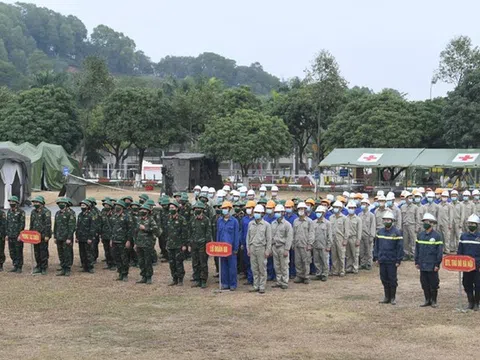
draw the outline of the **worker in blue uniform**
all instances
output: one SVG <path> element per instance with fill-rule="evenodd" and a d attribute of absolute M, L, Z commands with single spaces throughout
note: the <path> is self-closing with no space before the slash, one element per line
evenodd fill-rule
<path fill-rule="evenodd" d="M 480 295 L 480 232 L 477 230 L 480 223 L 480 219 L 476 214 L 472 214 L 467 220 L 468 232 L 463 233 L 460 238 L 457 254 L 460 255 L 466 255 L 475 258 L 475 270 L 463 273 L 463 286 L 468 298 L 468 309 L 479 311 Z"/>
<path fill-rule="evenodd" d="M 223 291 L 228 289 L 232 291 L 236 290 L 237 286 L 237 254 L 239 246 L 239 242 L 240 234 L 238 221 L 231 214 L 233 207 L 232 203 L 228 201 L 224 201 L 221 206 L 222 216 L 217 221 L 217 235 L 216 242 L 225 242 L 232 245 L 232 254 L 229 256 L 220 258 L 221 272 L 221 287 Z"/>
<path fill-rule="evenodd" d="M 437 305 L 437 297 L 439 286 L 439 270 L 441 265 L 443 254 L 443 242 L 442 235 L 433 229 L 437 222 L 435 216 L 429 213 L 424 213 L 422 220 L 424 230 L 418 233 L 415 248 L 415 265 L 418 270 L 420 270 L 420 280 L 422 288 L 424 292 L 425 299 L 425 303 L 419 306 L 424 307 L 430 306 L 436 309 Z"/>
<path fill-rule="evenodd" d="M 276 220 L 274 213 L 274 209 L 276 205 L 276 204 L 273 200 L 269 200 L 266 204 L 266 213 L 263 219 L 264 220 L 268 223 L 271 224 Z M 274 267 L 273 257 L 269 256 L 267 260 L 267 281 L 272 281 L 276 279 L 276 275 Z"/>
<path fill-rule="evenodd" d="M 242 249 L 241 250 L 245 253 L 243 258 L 244 262 L 244 266 L 246 270 L 246 274 L 247 282 L 243 285 L 253 285 L 253 274 L 251 268 L 250 258 L 247 250 L 246 241 L 248 230 L 248 226 L 250 222 L 254 220 L 254 215 L 253 210 L 256 205 L 255 201 L 249 200 L 246 204 L 245 209 L 246 215 L 242 218 L 241 229 L 241 239 L 240 244 Z"/>
<path fill-rule="evenodd" d="M 293 226 L 294 221 L 298 218 L 298 216 L 295 212 L 295 205 L 293 201 L 291 200 L 287 200 L 285 204 L 285 214 L 284 219 L 286 220 Z M 289 278 L 293 280 L 296 276 L 295 259 L 295 254 L 294 247 L 292 246 L 289 253 L 290 262 L 289 265 Z"/>
<path fill-rule="evenodd" d="M 373 259 L 380 268 L 380 276 L 384 289 L 384 299 L 379 303 L 396 305 L 396 291 L 398 284 L 397 273 L 397 269 L 401 264 L 403 257 L 403 236 L 401 231 L 397 229 L 394 225 L 395 218 L 393 213 L 388 211 L 383 215 L 382 219 L 384 227 L 380 228 L 377 232 L 374 250 L 374 257 Z"/>

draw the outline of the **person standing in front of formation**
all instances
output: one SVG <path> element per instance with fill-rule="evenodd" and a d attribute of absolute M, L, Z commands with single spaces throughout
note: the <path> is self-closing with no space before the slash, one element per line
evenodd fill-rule
<path fill-rule="evenodd" d="M 306 204 L 304 202 L 300 202 L 297 207 L 299 216 L 295 221 L 293 227 L 294 231 L 293 240 L 293 244 L 295 248 L 295 256 L 296 278 L 294 279 L 294 283 L 300 283 L 309 284 L 310 282 L 309 276 L 310 270 L 310 264 L 312 260 L 312 256 L 311 253 L 314 240 L 314 232 L 312 220 L 308 217 L 306 212 L 307 208 Z"/>
<path fill-rule="evenodd" d="M 133 246 L 134 228 L 134 221 L 131 216 L 127 211 L 127 204 L 122 199 L 115 203 L 115 213 L 110 217 L 111 231 L 111 239 L 110 244 L 117 268 L 118 276 L 117 281 L 121 281 L 128 282 L 129 266 L 129 249 Z"/>
<path fill-rule="evenodd" d="M 380 277 L 384 288 L 385 298 L 379 303 L 396 305 L 396 292 L 398 284 L 397 270 L 400 265 L 403 258 L 403 236 L 401 231 L 394 226 L 395 219 L 394 214 L 390 212 L 386 212 L 382 218 L 384 227 L 377 231 L 374 249 L 374 260 L 380 268 Z"/>
<path fill-rule="evenodd" d="M 75 228 L 76 230 L 76 218 L 68 209 L 67 205 L 68 201 L 64 198 L 58 198 L 57 203 L 59 209 L 55 215 L 55 220 L 53 233 L 60 263 L 60 271 L 56 276 L 70 276 L 72 264 L 73 263 L 71 247 L 73 247 Z"/>
<path fill-rule="evenodd" d="M 333 215 L 328 219 L 331 223 L 332 227 L 332 246 L 331 251 L 332 265 L 331 272 L 333 276 L 345 277 L 345 250 L 346 246 L 345 231 L 345 217 L 342 213 L 343 205 L 341 201 L 335 201 L 333 205 Z"/>
<path fill-rule="evenodd" d="M 356 208 L 356 204 L 352 201 L 347 205 L 348 211 L 348 215 L 345 219 L 345 238 L 347 242 L 346 251 L 346 273 L 354 274 L 358 274 L 359 268 L 359 251 L 363 229 L 362 221 L 361 218 L 355 215 Z"/>
<path fill-rule="evenodd" d="M 194 215 L 191 221 L 191 229 L 189 250 L 192 255 L 193 278 L 194 282 L 192 287 L 201 287 L 202 289 L 207 287 L 208 273 L 208 256 L 206 252 L 206 244 L 213 241 L 212 234 L 212 229 L 210 220 L 206 214 L 205 215 L 206 206 L 203 201 L 198 201 L 193 207 Z"/>
<path fill-rule="evenodd" d="M 360 268 L 366 270 L 371 270 L 372 266 L 373 245 L 373 241 L 375 237 L 376 233 L 375 215 L 369 210 L 370 204 L 368 198 L 362 198 L 360 207 L 361 211 L 358 216 L 362 221 L 362 236 L 360 246 Z"/>
<path fill-rule="evenodd" d="M 463 226 L 465 218 L 464 217 L 464 208 L 463 204 L 459 200 L 459 195 L 457 190 L 452 190 L 450 195 L 451 195 L 452 214 L 453 220 L 451 227 L 452 227 L 452 231 L 450 237 L 450 244 L 445 244 L 446 251 L 451 253 L 456 251 L 458 247 L 459 240 L 462 233 Z"/>
<path fill-rule="evenodd" d="M 151 207 L 147 204 L 143 204 L 139 210 L 139 216 L 136 225 L 135 243 L 134 248 L 137 253 L 137 257 L 140 270 L 141 279 L 136 282 L 138 284 L 152 284 L 153 268 L 152 262 L 153 260 L 153 249 L 155 242 L 155 237 L 158 233 L 158 227 L 156 222 L 151 213 Z"/>
<path fill-rule="evenodd" d="M 48 260 L 48 243 L 52 234 L 51 215 L 51 211 L 45 208 L 45 199 L 41 196 L 37 196 L 32 201 L 34 208 L 30 217 L 30 230 L 39 232 L 41 237 L 41 242 L 34 245 L 34 248 L 36 264 L 33 274 L 40 274 L 45 275 L 47 274 Z"/>
<path fill-rule="evenodd" d="M 272 230 L 272 252 L 276 276 L 276 284 L 271 287 L 278 287 L 284 290 L 288 289 L 289 271 L 289 255 L 293 240 L 293 229 L 290 223 L 284 218 L 285 214 L 285 209 L 283 205 L 280 204 L 275 206 L 275 216 L 276 220 L 271 224 Z"/>
<path fill-rule="evenodd" d="M 415 265 L 418 270 L 420 270 L 420 280 L 422 288 L 424 292 L 425 302 L 421 307 L 425 307 L 430 306 L 436 309 L 437 305 L 437 297 L 439 285 L 439 272 L 443 256 L 443 243 L 441 234 L 433 229 L 437 222 L 436 218 L 431 214 L 425 213 L 422 219 L 424 231 L 421 231 L 418 235 L 416 242 L 415 257 Z"/>
<path fill-rule="evenodd" d="M 189 235 L 189 228 L 186 220 L 179 212 L 180 204 L 175 200 L 170 202 L 169 209 L 169 217 L 166 226 L 166 243 L 169 256 L 169 263 L 172 280 L 168 286 L 183 286 L 185 271 L 184 267 L 185 253 L 187 250 Z"/>
<path fill-rule="evenodd" d="M 323 206 L 318 206 L 315 212 L 317 220 L 313 222 L 314 235 L 313 250 L 313 255 L 316 272 L 315 280 L 327 281 L 329 271 L 328 254 L 331 248 L 332 240 L 332 227 L 330 221 L 325 218 L 325 213 L 327 212 L 327 208 Z"/>
<path fill-rule="evenodd" d="M 413 199 L 413 194 L 406 192 L 405 195 L 406 204 L 401 207 L 403 227 L 402 225 L 404 240 L 404 260 L 411 260 L 414 258 L 415 248 L 415 244 L 417 236 L 417 228 L 420 221 L 419 218 L 419 214 L 420 208 L 415 203 Z"/>
<path fill-rule="evenodd" d="M 20 202 L 17 196 L 12 196 L 8 199 L 10 208 L 7 212 L 6 221 L 6 241 L 8 241 L 10 257 L 13 263 L 13 269 L 9 272 L 16 273 L 22 273 L 23 261 L 23 253 L 24 243 L 19 238 L 20 233 L 25 229 L 25 211 L 19 208 Z"/>
<path fill-rule="evenodd" d="M 224 201 L 221 206 L 221 216 L 217 221 L 217 228 L 216 241 L 229 243 L 232 247 L 232 254 L 227 257 L 223 257 L 219 259 L 221 270 L 221 286 L 222 290 L 226 290 L 235 291 L 237 287 L 237 253 L 239 248 L 240 232 L 238 221 L 231 216 L 233 206 L 230 201 Z M 253 269 L 253 263 L 252 265 L 252 271 Z"/>
<path fill-rule="evenodd" d="M 94 219 L 92 213 L 88 210 L 91 205 L 89 200 L 86 199 L 81 202 L 80 201 L 81 211 L 77 218 L 76 234 L 75 232 L 76 241 L 79 245 L 79 249 L 81 264 L 83 272 L 94 273 L 94 250 L 93 245 L 95 240 L 96 230 Z"/>

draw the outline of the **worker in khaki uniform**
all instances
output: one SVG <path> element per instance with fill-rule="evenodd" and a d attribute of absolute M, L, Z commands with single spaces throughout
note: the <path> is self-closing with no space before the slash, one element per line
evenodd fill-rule
<path fill-rule="evenodd" d="M 253 275 L 253 289 L 249 292 L 258 292 L 261 294 L 265 294 L 265 289 L 267 273 L 267 260 L 270 255 L 272 240 L 271 225 L 263 219 L 265 212 L 263 205 L 257 205 L 254 209 L 254 221 L 251 221 L 248 226 L 247 239 L 246 243 L 248 256 L 250 257 L 251 267 Z"/>
<path fill-rule="evenodd" d="M 295 256 L 296 278 L 294 279 L 294 283 L 300 283 L 309 284 L 310 280 L 309 277 L 310 269 L 310 265 L 312 258 L 311 253 L 314 237 L 313 224 L 311 219 L 307 215 L 307 207 L 304 202 L 300 202 L 297 206 L 299 217 L 294 222 L 293 228 L 294 232 L 293 242 L 295 249 Z"/>
<path fill-rule="evenodd" d="M 345 233 L 345 217 L 342 213 L 343 205 L 341 201 L 336 201 L 333 205 L 333 215 L 328 219 L 331 223 L 332 227 L 332 245 L 331 250 L 332 266 L 331 271 L 332 275 L 341 277 L 345 276 L 345 250 L 346 246 Z"/>
<path fill-rule="evenodd" d="M 386 197 L 386 209 L 390 211 L 394 214 L 395 220 L 395 225 L 397 229 L 402 230 L 402 216 L 400 208 L 395 204 L 395 195 L 393 192 L 389 192 Z"/>
<path fill-rule="evenodd" d="M 313 222 L 314 234 L 313 255 L 316 271 L 316 280 L 327 281 L 329 271 L 328 254 L 331 248 L 332 240 L 332 227 L 330 221 L 325 218 L 325 215 L 328 209 L 324 206 L 318 206 L 315 212 L 317 220 Z"/>
<path fill-rule="evenodd" d="M 427 203 L 423 206 L 421 208 L 419 215 L 419 222 L 417 225 L 418 232 L 422 231 L 423 227 L 423 223 L 421 220 L 426 213 L 432 214 L 437 220 L 438 218 L 439 206 L 434 202 L 435 198 L 435 194 L 433 191 L 429 191 L 428 193 L 427 191 L 426 197 Z M 437 230 L 438 226 L 438 223 L 435 227 L 434 225 L 434 230 Z"/>
<path fill-rule="evenodd" d="M 291 224 L 284 218 L 285 214 L 285 209 L 283 205 L 280 204 L 275 207 L 274 212 L 276 220 L 273 221 L 271 225 L 272 239 L 272 249 L 273 259 L 276 276 L 276 283 L 271 288 L 280 288 L 284 290 L 288 289 L 289 271 L 289 254 L 293 241 L 293 229 Z"/>
<path fill-rule="evenodd" d="M 420 221 L 419 215 L 420 207 L 415 204 L 413 197 L 415 195 L 421 196 L 421 194 L 414 189 L 414 194 L 406 191 L 405 195 L 406 203 L 402 206 L 401 210 L 402 214 L 402 225 L 404 240 L 404 260 L 413 260 L 415 252 L 415 247 L 417 236 L 418 225 Z"/>
<path fill-rule="evenodd" d="M 441 202 L 437 205 L 439 206 L 438 215 L 437 219 L 438 225 L 437 231 L 441 234 L 444 244 L 446 243 L 450 244 L 451 240 L 450 239 L 452 230 L 453 218 L 453 207 L 451 203 L 448 203 L 449 195 L 448 190 L 444 190 L 441 195 Z"/>
<path fill-rule="evenodd" d="M 452 218 L 452 229 L 450 237 L 450 243 L 445 242 L 444 246 L 446 252 L 455 252 L 458 247 L 460 237 L 462 233 L 462 228 L 465 220 L 464 213 L 464 208 L 463 204 L 459 200 L 459 195 L 457 190 L 452 190 L 450 196 L 451 194 Z"/>
<path fill-rule="evenodd" d="M 391 212 L 386 208 L 386 197 L 383 195 L 379 195 L 378 198 L 378 207 L 375 211 L 375 217 L 376 229 L 377 231 L 383 228 L 383 217 L 387 212 Z"/>
<path fill-rule="evenodd" d="M 372 269 L 373 243 L 374 238 L 376 235 L 376 228 L 375 215 L 369 210 L 370 204 L 368 198 L 363 198 L 361 201 L 361 211 L 358 215 L 362 222 L 362 233 L 360 247 L 360 269 L 370 270 Z"/>
<path fill-rule="evenodd" d="M 468 227 L 467 220 L 471 215 L 475 214 L 475 205 L 471 200 L 471 195 L 470 191 L 467 190 L 463 192 L 463 200 L 462 204 L 464 208 L 464 221 L 462 225 L 463 229 L 463 232 L 468 232 Z"/>
<path fill-rule="evenodd" d="M 346 246 L 346 273 L 350 273 L 357 274 L 359 269 L 359 252 L 363 228 L 362 223 L 362 219 L 355 215 L 356 207 L 356 203 L 352 201 L 348 203 L 347 208 L 348 214 L 345 219 L 345 238 L 347 243 Z"/>
<path fill-rule="evenodd" d="M 473 200 L 472 201 L 474 205 L 474 212 L 476 215 L 480 214 L 480 191 L 476 189 L 472 191 Z"/>

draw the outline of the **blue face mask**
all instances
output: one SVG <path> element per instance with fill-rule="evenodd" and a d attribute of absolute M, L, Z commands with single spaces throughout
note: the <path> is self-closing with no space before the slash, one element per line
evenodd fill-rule
<path fill-rule="evenodd" d="M 240 193 L 240 197 L 244 198 L 245 196 L 246 198 L 246 193 L 242 192 Z"/>
<path fill-rule="evenodd" d="M 430 203 L 431 203 L 435 200 L 432 198 L 427 198 L 427 202 Z"/>
<path fill-rule="evenodd" d="M 270 215 L 274 212 L 273 211 L 272 209 L 266 209 L 266 213 Z"/>
<path fill-rule="evenodd" d="M 317 213 L 316 214 L 317 219 L 321 218 L 323 214 L 324 213 L 319 212 Z"/>
<path fill-rule="evenodd" d="M 258 213 L 254 213 L 254 217 L 256 220 L 260 220 L 262 218 L 262 214 Z"/>
<path fill-rule="evenodd" d="M 293 213 L 293 209 L 291 208 L 286 208 L 286 213 L 290 214 Z"/>
<path fill-rule="evenodd" d="M 361 205 L 361 209 L 364 210 L 368 207 L 365 205 Z"/>
<path fill-rule="evenodd" d="M 386 205 L 387 207 L 391 207 L 393 204 L 393 202 L 389 200 L 387 202 L 386 200 Z"/>
<path fill-rule="evenodd" d="M 455 202 L 459 199 L 457 197 L 453 197 L 450 199 L 454 202 Z"/>
<path fill-rule="evenodd" d="M 419 197 L 415 197 L 414 199 L 415 203 L 420 203 L 421 202 L 421 198 Z"/>
<path fill-rule="evenodd" d="M 281 217 L 281 213 L 275 213 L 274 215 L 276 219 L 282 218 Z"/>
<path fill-rule="evenodd" d="M 360 200 L 356 200 L 355 202 L 358 208 L 358 206 L 361 206 L 361 201 Z"/>
<path fill-rule="evenodd" d="M 468 201 L 469 200 L 469 196 L 464 196 L 463 199 L 464 201 Z"/>
<path fill-rule="evenodd" d="M 379 203 L 378 202 L 374 202 L 373 205 L 376 209 L 377 208 L 379 207 Z"/>
<path fill-rule="evenodd" d="M 214 196 L 214 194 L 209 193 L 208 196 L 208 198 L 213 198 Z"/>
<path fill-rule="evenodd" d="M 353 215 L 355 213 L 355 209 L 348 209 L 348 214 Z"/>
<path fill-rule="evenodd" d="M 197 198 L 198 197 L 200 193 L 201 192 L 195 191 L 194 194 Z"/>
<path fill-rule="evenodd" d="M 480 200 L 480 196 L 474 196 L 475 201 L 476 200 Z"/>
<path fill-rule="evenodd" d="M 333 213 L 337 214 L 339 211 L 339 209 L 337 208 L 333 208 Z"/>
<path fill-rule="evenodd" d="M 308 205 L 306 207 L 307 212 L 310 212 L 311 211 L 311 207 L 312 206 Z"/>
<path fill-rule="evenodd" d="M 217 201 L 219 202 L 223 202 L 224 198 L 222 197 L 217 197 Z"/>
<path fill-rule="evenodd" d="M 222 209 L 222 214 L 224 215 L 228 215 L 229 213 L 229 209 Z"/>

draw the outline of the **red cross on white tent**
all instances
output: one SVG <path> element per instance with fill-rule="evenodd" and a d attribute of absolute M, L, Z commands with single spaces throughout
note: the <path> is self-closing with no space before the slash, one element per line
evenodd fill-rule
<path fill-rule="evenodd" d="M 456 156 L 452 161 L 452 162 L 457 163 L 470 163 L 474 162 L 477 158 L 479 154 L 480 153 L 460 153 L 456 155 Z"/>
<path fill-rule="evenodd" d="M 357 161 L 360 162 L 371 163 L 376 162 L 381 158 L 383 154 L 381 153 L 363 153 L 358 159 Z"/>

